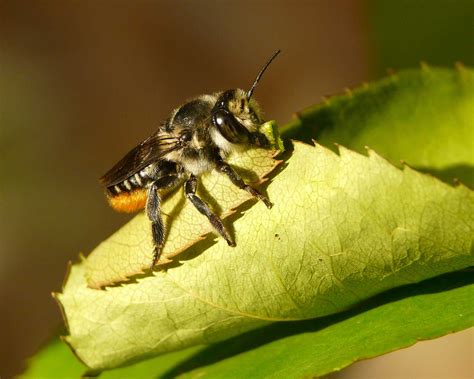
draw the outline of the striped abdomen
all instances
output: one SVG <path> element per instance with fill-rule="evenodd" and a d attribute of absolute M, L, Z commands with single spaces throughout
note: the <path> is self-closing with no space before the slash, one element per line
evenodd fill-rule
<path fill-rule="evenodd" d="M 145 208 L 147 197 L 147 186 L 151 181 L 148 175 L 148 169 L 146 168 L 133 175 L 121 182 L 107 188 L 106 192 L 108 201 L 113 209 L 119 212 L 131 213 L 139 211 Z"/>

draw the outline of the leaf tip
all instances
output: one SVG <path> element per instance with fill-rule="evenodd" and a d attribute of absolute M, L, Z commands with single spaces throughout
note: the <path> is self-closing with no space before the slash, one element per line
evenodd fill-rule
<path fill-rule="evenodd" d="M 324 147 L 324 146 L 318 143 L 315 139 L 311 139 L 311 143 L 309 143 L 297 140 L 293 140 L 291 141 L 295 148 L 298 146 L 308 147 L 309 146 L 319 151 L 325 152 L 331 150 Z"/>
<path fill-rule="evenodd" d="M 380 155 L 374 150 L 368 146 L 365 146 L 365 148 L 367 152 L 367 156 L 372 160 L 376 160 L 380 162 L 383 162 L 387 164 L 391 167 L 393 167 L 387 159 Z"/>
<path fill-rule="evenodd" d="M 338 144 L 337 146 L 340 157 L 343 158 L 353 156 L 360 156 L 360 154 L 359 153 L 344 146 Z"/>
<path fill-rule="evenodd" d="M 471 187 L 470 187 L 466 185 L 461 181 L 460 181 L 454 185 L 455 189 L 463 190 L 466 191 L 470 192 L 472 191 Z"/>
<path fill-rule="evenodd" d="M 453 183 L 453 186 L 457 189 L 466 190 L 470 192 L 472 191 L 472 188 L 467 185 L 460 179 L 456 177 L 452 179 Z"/>
<path fill-rule="evenodd" d="M 101 290 L 105 284 L 100 283 L 93 281 L 88 281 L 87 284 L 87 288 L 89 288 L 95 290 Z M 113 284 L 112 282 L 111 284 Z"/>
<path fill-rule="evenodd" d="M 65 287 L 69 278 L 71 272 L 72 266 L 73 264 L 71 260 L 69 260 L 66 265 L 66 271 L 63 280 L 61 284 L 61 290 L 64 290 Z"/>
<path fill-rule="evenodd" d="M 366 151 L 368 157 L 371 158 L 376 158 L 380 157 L 375 150 L 374 150 L 367 145 L 365 145 L 364 148 Z"/>

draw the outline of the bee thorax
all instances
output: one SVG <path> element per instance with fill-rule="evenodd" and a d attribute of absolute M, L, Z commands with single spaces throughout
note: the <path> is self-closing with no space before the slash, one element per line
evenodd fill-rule
<path fill-rule="evenodd" d="M 196 176 L 198 176 L 206 172 L 210 172 L 211 171 L 215 168 L 215 162 L 205 158 L 201 158 L 199 159 L 186 159 L 182 161 L 182 164 L 185 170 L 190 173 Z"/>

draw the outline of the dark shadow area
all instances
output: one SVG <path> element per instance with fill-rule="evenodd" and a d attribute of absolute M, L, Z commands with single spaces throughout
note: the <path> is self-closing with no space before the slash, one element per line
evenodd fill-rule
<path fill-rule="evenodd" d="M 299 334 L 319 331 L 329 326 L 343 321 L 362 313 L 383 305 L 401 300 L 405 298 L 420 295 L 447 291 L 474 283 L 474 276 L 471 269 L 446 274 L 418 283 L 397 288 L 378 295 L 355 307 L 341 313 L 315 319 L 292 322 L 281 322 L 257 329 L 218 343 L 210 345 L 190 358 L 176 366 L 160 377 L 168 379 L 174 378 L 185 372 L 197 369 L 254 349 L 282 338 Z"/>
<path fill-rule="evenodd" d="M 423 173 L 429 174 L 450 185 L 455 184 L 459 182 L 472 189 L 474 188 L 474 167 L 470 165 L 465 164 L 463 165 L 459 165 L 451 166 L 447 168 L 438 170 L 436 169 L 420 167 L 414 167 L 414 169 Z"/>
<path fill-rule="evenodd" d="M 169 230 L 180 212 L 183 209 L 186 199 L 183 195 L 180 199 L 178 203 L 177 203 L 169 214 L 167 214 L 168 218 L 166 220 L 166 225 L 165 230 Z M 168 238 L 168 233 L 165 233 L 164 240 L 165 244 Z M 175 192 L 174 190 L 173 193 Z"/>
<path fill-rule="evenodd" d="M 248 169 L 243 168 L 237 165 L 232 165 L 231 163 L 231 165 L 234 169 L 244 180 L 247 184 L 251 184 L 256 182 L 260 179 L 258 175 L 253 171 Z"/>
<path fill-rule="evenodd" d="M 197 191 L 197 195 L 202 199 L 209 204 L 210 207 L 213 212 L 219 215 L 222 214 L 222 207 L 214 197 L 210 191 L 204 186 L 200 180 L 198 182 Z M 218 174 L 215 170 L 212 174 Z M 206 219 L 204 215 L 202 216 L 204 220 Z"/>

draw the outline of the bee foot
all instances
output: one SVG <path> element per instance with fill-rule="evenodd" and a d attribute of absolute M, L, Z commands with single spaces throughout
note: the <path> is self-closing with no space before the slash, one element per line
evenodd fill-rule
<path fill-rule="evenodd" d="M 153 271 L 155 266 L 159 259 L 161 255 L 162 249 L 162 247 L 156 246 L 154 249 L 154 253 L 152 262 L 150 266 L 150 271 Z"/>
<path fill-rule="evenodd" d="M 270 202 L 268 198 L 267 198 L 262 195 L 261 196 L 259 199 L 264 202 L 265 206 L 269 209 L 271 209 L 273 207 L 273 203 Z"/>

